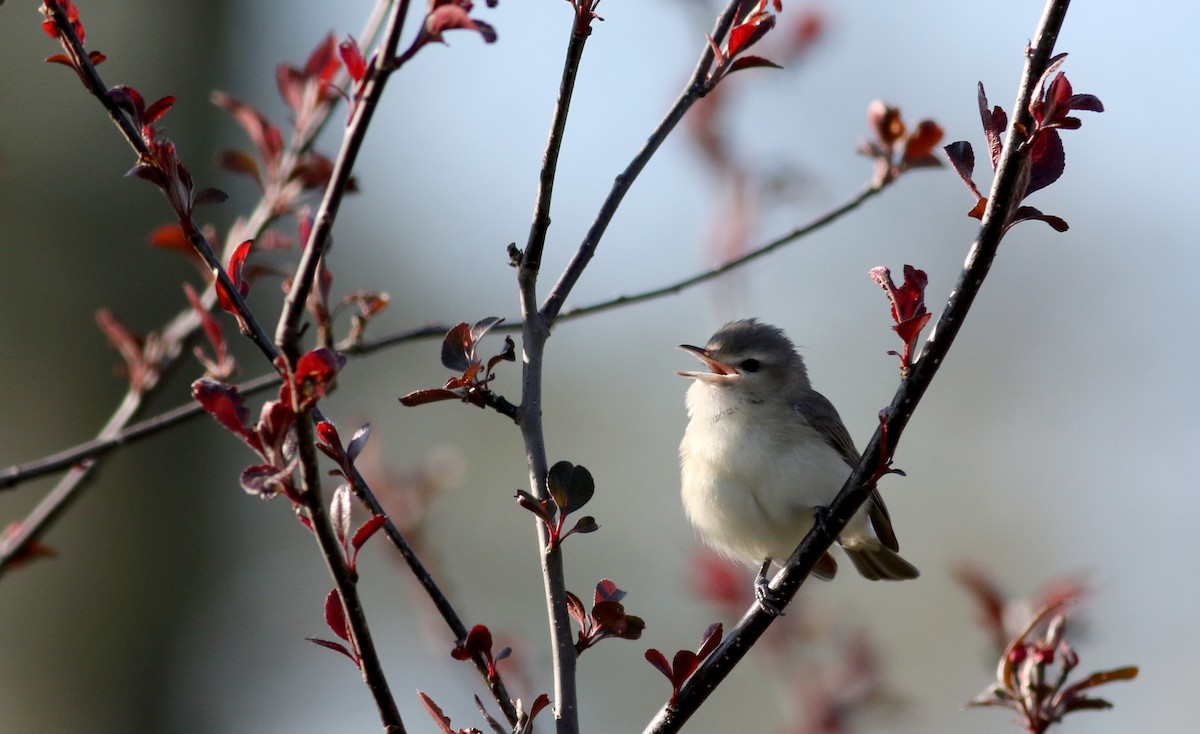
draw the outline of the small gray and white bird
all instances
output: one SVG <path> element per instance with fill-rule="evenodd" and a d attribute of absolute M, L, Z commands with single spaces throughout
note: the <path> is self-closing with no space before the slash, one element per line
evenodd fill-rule
<path fill-rule="evenodd" d="M 728 323 L 716 332 L 704 347 L 679 345 L 706 364 L 710 371 L 677 372 L 694 381 L 685 394 L 689 421 L 680 447 L 682 498 L 687 516 L 707 544 L 726 556 L 749 563 L 763 563 L 756 584 L 756 595 L 767 610 L 765 575 L 772 559 L 785 560 L 812 527 L 817 509 L 832 502 L 860 457 L 834 406 L 811 386 L 802 357 L 781 329 L 749 319 Z M 874 492 L 837 539 L 860 574 L 870 580 L 900 580 L 916 578 L 920 572 L 901 557 L 887 510 L 878 492 Z M 831 579 L 838 569 L 833 557 L 826 553 L 813 572 L 818 578 Z"/>

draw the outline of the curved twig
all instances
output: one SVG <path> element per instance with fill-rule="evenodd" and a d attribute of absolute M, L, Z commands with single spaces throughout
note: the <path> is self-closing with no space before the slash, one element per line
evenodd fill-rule
<path fill-rule="evenodd" d="M 989 200 L 976 240 L 972 243 L 958 281 L 908 378 L 903 380 L 855 470 L 828 509 L 826 522 L 815 524 L 772 583 L 773 600 L 782 606 L 791 600 L 816 563 L 868 497 L 875 479 L 886 467 L 909 420 L 947 354 L 985 278 L 998 249 L 1011 210 L 1020 203 L 1022 171 L 1030 153 L 1020 142 L 1026 138 L 1025 130 L 1032 129 L 1029 104 L 1051 55 L 1070 0 L 1048 0 L 1025 64 L 1003 154 L 997 168 Z M 681 689 L 674 705 L 664 706 L 645 729 L 646 734 L 677 732 L 744 656 L 775 618 L 755 605 L 742 618 L 727 639 L 706 659 Z"/>

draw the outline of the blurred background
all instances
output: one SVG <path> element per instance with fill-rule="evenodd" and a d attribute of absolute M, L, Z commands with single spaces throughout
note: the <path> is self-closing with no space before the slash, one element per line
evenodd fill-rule
<path fill-rule="evenodd" d="M 908 473 L 882 482 L 905 556 L 924 572 L 914 584 L 870 585 L 845 568 L 835 583 L 806 585 L 788 615 L 809 645 L 792 659 L 757 649 L 695 717 L 692 730 L 800 732 L 815 710 L 797 680 L 849 696 L 844 650 L 871 658 L 873 692 L 848 722 L 860 732 L 1013 731 L 1008 712 L 961 709 L 992 680 L 995 657 L 954 568 L 974 563 L 1016 598 L 1066 579 L 1089 589 L 1072 630 L 1084 672 L 1137 663 L 1141 678 L 1098 691 L 1116 710 L 1075 715 L 1061 731 L 1120 732 L 1151 720 L 1161 732 L 1194 727 L 1193 680 L 1197 654 L 1198 409 L 1194 226 L 1186 223 L 1196 192 L 1194 147 L 1161 125 L 1197 116 L 1193 5 L 1150 0 L 1136 14 L 1114 2 L 1077 3 L 1058 43 L 1076 91 L 1098 94 L 1107 110 L 1066 135 L 1066 174 L 1028 202 L 1071 223 L 1064 235 L 1032 222 L 1011 231 L 965 328 L 904 437 L 895 464 Z M 315 547 L 282 500 L 264 504 L 239 490 L 236 475 L 254 456 L 206 417 L 118 452 L 46 540 L 58 555 L 6 575 L 0 585 L 0 732 L 371 732 L 379 720 L 352 666 L 303 638 L 327 635 L 321 605 L 330 585 Z M 861 447 L 898 381 L 887 304 L 867 269 L 914 264 L 929 273 L 929 308 L 939 312 L 976 230 L 965 188 L 946 168 L 913 173 L 851 216 L 729 277 L 665 299 L 560 325 L 547 349 L 546 422 L 549 457 L 587 465 L 599 485 L 589 509 L 603 530 L 567 542 L 568 586 L 583 598 L 602 577 L 629 591 L 625 607 L 648 623 L 640 642 L 607 641 L 581 658 L 582 718 L 587 731 L 639 731 L 670 693 L 668 683 L 641 658 L 645 649 L 695 649 L 707 624 L 736 617 L 697 594 L 698 546 L 679 506 L 676 448 L 685 423 L 681 370 L 695 365 L 675 344 L 703 342 L 723 321 L 752 315 L 785 328 L 801 348 L 816 386 L 834 402 Z M 975 98 L 978 81 L 1008 110 L 1041 2 L 920 4 L 790 2 L 758 53 L 785 60 L 786 70 L 741 72 L 723 84 L 717 125 L 746 178 L 739 190 L 682 125 L 635 184 L 568 305 L 580 305 L 673 282 L 808 221 L 853 195 L 871 176 L 871 162 L 853 152 L 867 135 L 866 106 L 877 97 L 900 106 L 910 124 L 928 116 L 978 151 L 977 183 L 989 182 Z M 92 313 L 107 306 L 139 333 L 154 329 L 184 305 L 180 282 L 198 280 L 188 262 L 145 245 L 148 233 L 171 216 L 154 187 L 122 175 L 135 160 L 69 70 L 41 62 L 58 48 L 40 29 L 34 2 L 0 6 L 0 218 L 0 467 L 28 461 L 93 437 L 125 390 Z M 370 333 L 519 313 L 505 245 L 524 242 L 572 14 L 566 2 L 506 2 L 474 11 L 500 33 L 495 46 L 463 31 L 422 52 L 393 78 L 356 172 L 363 192 L 344 204 L 330 261 L 336 296 L 362 288 L 389 292 L 393 302 Z M 433 340 L 350 361 L 325 408 L 347 435 L 362 421 L 374 426 L 365 463 L 381 485 L 431 491 L 430 503 L 407 513 L 430 564 L 468 624 L 485 623 L 517 653 L 500 667 L 526 702 L 552 686 L 533 523 L 511 498 L 527 482 L 519 432 L 501 416 L 452 403 L 402 409 L 396 397 L 446 380 Z M 221 150 L 248 145 L 241 130 L 207 100 L 216 88 L 257 104 L 280 125 L 287 119 L 273 83 L 278 62 L 300 65 L 324 35 L 359 34 L 371 2 L 195 3 L 80 1 L 89 47 L 105 52 L 104 79 L 178 101 L 162 123 L 200 186 L 220 186 L 232 200 L 200 213 L 223 229 L 253 206 L 257 191 L 213 163 Z M 543 275 L 543 294 L 583 237 L 612 181 L 673 101 L 698 57 L 716 5 L 682 0 L 605 3 L 583 61 L 561 161 Z M 448 658 L 453 641 L 386 544 L 372 541 L 362 556 L 365 605 L 410 732 L 433 729 L 414 692 L 430 694 L 459 727 L 482 726 L 469 695 L 483 692 L 473 668 Z M 0 492 L 0 523 L 21 519 L 52 484 L 42 480 Z M 151 413 L 185 403 L 200 366 L 187 361 L 150 402 Z M 262 280 L 251 300 L 274 323 L 278 281 Z M 504 364 L 495 389 L 517 401 L 520 369 Z M 813 24 L 803 53 L 789 55 L 789 36 L 803 17 Z M 337 150 L 339 110 L 320 148 Z M 242 348 L 244 378 L 264 367 Z"/>

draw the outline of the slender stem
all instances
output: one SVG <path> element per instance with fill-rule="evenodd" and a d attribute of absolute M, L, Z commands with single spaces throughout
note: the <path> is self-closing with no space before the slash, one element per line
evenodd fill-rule
<path fill-rule="evenodd" d="M 589 305 L 564 310 L 559 313 L 556 322 L 573 319 L 616 308 L 644 302 L 679 293 L 689 288 L 716 278 L 771 253 L 828 225 L 857 208 L 866 201 L 878 194 L 896 179 L 869 185 L 851 199 L 807 224 L 796 228 L 725 263 L 664 286 L 631 295 L 619 296 Z"/>
<path fill-rule="evenodd" d="M 615 179 L 609 194 L 575 254 L 551 291 L 541 309 L 548 323 L 552 325 L 570 292 L 595 253 L 601 239 L 622 201 L 637 177 L 690 107 L 709 90 L 708 75 L 714 56 L 711 46 L 706 44 L 689 81 L 678 98 L 632 160 Z M 731 0 L 716 21 L 711 38 L 719 43 L 732 25 L 743 0 Z"/>
<path fill-rule="evenodd" d="M 943 362 L 989 270 L 1013 210 L 1023 194 L 1022 181 L 1029 154 L 1022 131 L 1032 129 L 1028 106 L 1051 55 L 1070 0 L 1048 0 L 1036 33 L 1033 48 L 1028 53 L 1003 151 L 977 238 L 970 247 L 958 281 L 908 378 L 902 381 L 888 409 L 881 416 L 881 424 L 866 447 L 858 465 L 828 509 L 825 523 L 817 523 L 790 557 L 771 585 L 777 605 L 786 606 L 821 557 L 865 500 L 884 471 L 913 412 Z M 775 618 L 755 605 L 744 615 L 732 632 L 684 685 L 674 705 L 664 706 L 647 726 L 646 733 L 677 732 L 762 635 Z"/>
<path fill-rule="evenodd" d="M 358 661 L 361 674 L 376 703 L 386 734 L 403 734 L 405 729 L 372 639 L 360 598 L 357 593 L 357 582 L 347 565 L 342 546 L 335 534 L 321 497 L 321 475 L 314 446 L 313 423 L 309 414 L 297 415 L 296 425 L 301 461 L 302 486 L 301 501 L 311 520 L 311 527 L 343 605 L 352 648 Z"/>
<path fill-rule="evenodd" d="M 395 68 L 391 62 L 396 50 L 403 27 L 403 15 L 408 5 L 407 0 L 402 0 L 394 5 L 388 17 L 381 46 L 374 58 L 374 63 L 364 80 L 362 93 L 355 103 L 352 116 L 344 134 L 342 146 L 336 159 L 325 192 L 314 219 L 313 225 L 276 328 L 275 340 L 285 352 L 291 352 L 298 342 L 300 321 L 322 259 L 330 246 L 332 230 L 341 202 L 345 195 L 352 171 L 388 79 Z"/>
<path fill-rule="evenodd" d="M 561 311 L 556 319 L 556 323 L 575 319 L 676 294 L 730 272 L 813 233 L 850 213 L 891 184 L 895 180 L 878 185 L 869 185 L 850 199 L 815 219 L 718 266 L 646 291 L 618 296 L 591 304 Z M 106 439 L 97 438 L 48 456 L 0 471 L 0 491 L 41 476 L 65 469 L 85 459 L 104 455 L 113 449 L 136 441 L 204 413 L 203 407 L 192 401 L 181 406 L 122 429 Z M 451 326 L 443 324 L 429 324 L 354 344 L 339 344 L 337 352 L 350 357 L 367 356 L 379 351 L 423 339 L 443 337 Z M 280 378 L 276 372 L 250 380 L 237 386 L 240 394 L 251 394 L 279 384 Z M 523 321 L 517 320 L 503 323 L 492 330 L 514 332 L 522 329 Z M 194 321 L 195 311 L 187 310 L 175 320 Z M 169 333 L 173 327 L 167 327 L 162 333 Z"/>
<path fill-rule="evenodd" d="M 545 318 L 537 309 L 537 282 L 546 235 L 550 224 L 549 214 L 558 159 L 580 61 L 589 33 L 573 21 L 557 100 L 540 173 L 533 220 L 527 246 L 518 266 L 518 283 L 522 313 L 523 365 L 522 399 L 517 420 L 524 440 L 532 495 L 543 500 L 548 494 L 546 480 L 548 467 L 542 418 L 542 381 L 545 345 L 552 319 Z M 540 522 L 536 522 L 550 632 L 554 680 L 554 712 L 558 734 L 573 734 L 579 731 L 576 679 L 576 654 L 567 603 L 563 558 L 560 546 L 551 546 L 548 529 Z"/>

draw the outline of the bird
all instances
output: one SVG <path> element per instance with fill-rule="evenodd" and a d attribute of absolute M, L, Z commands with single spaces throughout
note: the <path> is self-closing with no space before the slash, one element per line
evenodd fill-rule
<path fill-rule="evenodd" d="M 752 318 L 725 323 L 704 346 L 678 345 L 704 363 L 708 370 L 676 372 L 693 381 L 686 393 L 687 425 L 680 445 L 681 495 L 686 515 L 704 542 L 722 555 L 751 564 L 762 564 L 755 581 L 755 599 L 768 612 L 779 613 L 771 598 L 766 574 L 773 560 L 786 559 L 801 542 L 827 504 L 833 500 L 861 458 L 833 403 L 812 387 L 803 359 L 783 330 Z M 837 539 L 860 575 L 869 580 L 902 580 L 918 578 L 919 570 L 900 556 L 890 516 L 877 490 L 873 490 L 864 505 L 856 512 Z M 832 579 L 838 570 L 836 560 L 827 551 L 812 571 L 823 580 Z"/>

